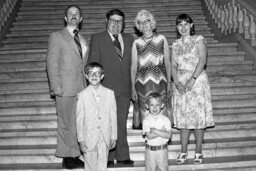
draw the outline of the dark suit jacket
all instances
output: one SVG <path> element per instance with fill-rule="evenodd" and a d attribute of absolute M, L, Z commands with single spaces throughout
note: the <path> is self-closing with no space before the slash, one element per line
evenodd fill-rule
<path fill-rule="evenodd" d="M 123 33 L 121 34 L 123 39 L 124 45 L 123 59 L 120 61 L 111 38 L 107 30 L 104 31 L 93 35 L 92 34 L 91 41 L 90 50 L 88 60 L 88 62 L 98 62 L 103 65 L 105 76 L 103 81 L 102 84 L 108 88 L 113 89 L 117 98 L 121 93 L 125 96 L 131 97 L 131 79 L 130 75 L 131 59 L 131 50 L 133 41 L 133 37 L 129 34 Z"/>
<path fill-rule="evenodd" d="M 50 85 L 51 92 L 52 91 L 57 88 L 62 88 L 63 92 L 63 96 L 76 96 L 80 91 L 84 89 L 85 85 L 84 68 L 87 58 L 87 54 L 86 52 L 82 60 L 77 47 L 77 46 L 73 38 L 65 27 L 63 30 L 62 30 L 57 32 L 52 33 L 49 38 L 49 43 L 47 59 L 47 69 Z M 80 38 L 83 38 L 80 34 Z"/>

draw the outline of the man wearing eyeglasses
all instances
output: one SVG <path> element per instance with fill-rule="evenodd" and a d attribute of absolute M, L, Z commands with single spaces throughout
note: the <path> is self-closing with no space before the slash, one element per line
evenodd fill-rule
<path fill-rule="evenodd" d="M 134 161 L 130 160 L 129 149 L 127 139 L 127 128 L 126 128 L 131 96 L 131 82 L 130 77 L 131 55 L 131 49 L 133 41 L 133 37 L 129 34 L 123 33 L 124 24 L 125 16 L 123 12 L 118 9 L 112 9 L 106 13 L 106 30 L 102 32 L 92 35 L 91 40 L 91 45 L 88 60 L 88 62 L 99 62 L 103 67 L 105 71 L 105 76 L 102 84 L 108 88 L 114 90 L 116 100 L 117 104 L 117 117 L 118 137 L 117 141 L 116 148 L 110 151 L 108 159 L 108 167 L 114 167 L 114 160 L 117 160 L 116 167 L 129 166 L 133 166 Z"/>

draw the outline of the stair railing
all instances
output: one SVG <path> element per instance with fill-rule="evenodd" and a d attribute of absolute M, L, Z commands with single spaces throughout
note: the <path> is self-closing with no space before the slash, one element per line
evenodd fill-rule
<path fill-rule="evenodd" d="M 249 40 L 250 40 L 250 45 L 254 47 L 256 46 L 256 41 L 255 37 L 256 33 L 256 28 L 254 18 L 256 15 L 251 9 L 249 12 L 248 8 L 244 5 L 242 1 L 238 0 L 237 1 L 233 0 L 228 2 L 224 0 L 224 3 L 220 4 L 217 3 L 216 0 L 205 0 L 205 3 L 210 14 L 215 23 L 219 29 L 221 33 L 227 35 L 232 33 L 238 33 L 243 34 L 244 39 Z"/>
<path fill-rule="evenodd" d="M 1 31 L 3 26 L 4 26 L 12 12 L 14 8 L 16 3 L 17 3 L 17 0 L 3 0 L 0 4 L 1 5 L 0 8 L 0 33 Z"/>

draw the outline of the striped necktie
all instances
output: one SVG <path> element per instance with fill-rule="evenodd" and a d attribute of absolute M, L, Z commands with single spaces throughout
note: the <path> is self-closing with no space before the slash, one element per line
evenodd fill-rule
<path fill-rule="evenodd" d="M 120 60 L 122 60 L 122 51 L 120 43 L 118 39 L 118 35 L 117 34 L 113 34 L 113 36 L 115 39 L 113 43 L 114 43 L 115 48 Z"/>
<path fill-rule="evenodd" d="M 78 34 L 78 30 L 75 29 L 73 32 L 74 34 L 74 40 L 76 44 L 81 57 L 82 59 L 82 50 L 81 45 Z"/>

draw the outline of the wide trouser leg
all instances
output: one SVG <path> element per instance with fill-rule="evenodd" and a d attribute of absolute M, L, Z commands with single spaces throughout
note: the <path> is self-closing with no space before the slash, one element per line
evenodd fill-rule
<path fill-rule="evenodd" d="M 145 156 L 145 170 L 148 171 L 155 171 L 158 167 L 158 171 L 160 169 L 162 171 L 168 171 L 168 149 L 153 151 L 146 149 Z"/>
<path fill-rule="evenodd" d="M 56 156 L 59 157 L 77 157 L 81 155 L 77 139 L 76 126 L 76 110 L 77 98 L 75 97 L 62 97 L 56 96 L 57 119 L 58 128 L 57 129 L 57 143 Z"/>
<path fill-rule="evenodd" d="M 97 144 L 94 150 L 86 153 L 84 153 L 85 166 L 85 170 L 88 171 L 106 171 L 107 169 L 107 165 L 108 149 L 103 137 L 102 133 L 100 133 L 99 136 L 100 136 Z"/>
<path fill-rule="evenodd" d="M 130 104 L 130 97 L 126 97 L 126 96 L 121 95 L 118 97 L 116 97 L 117 109 L 117 124 L 118 134 L 116 148 L 110 151 L 109 154 L 108 160 L 110 161 L 114 161 L 115 158 L 117 161 L 130 160 L 129 149 L 128 143 L 127 140 L 127 121 Z"/>

